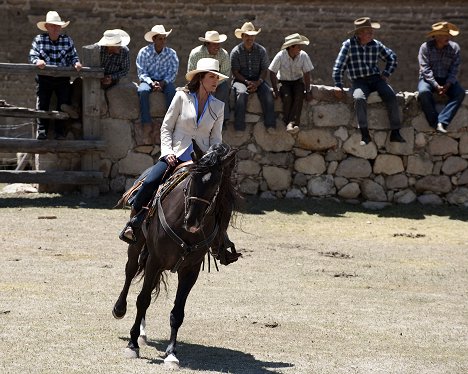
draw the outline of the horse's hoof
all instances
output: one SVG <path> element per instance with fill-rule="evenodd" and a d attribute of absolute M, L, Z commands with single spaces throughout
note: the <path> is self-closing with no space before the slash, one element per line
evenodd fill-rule
<path fill-rule="evenodd" d="M 138 345 L 141 346 L 145 346 L 149 345 L 147 343 L 147 336 L 145 335 L 140 335 L 138 338 Z"/>
<path fill-rule="evenodd" d="M 169 354 L 164 360 L 164 365 L 166 368 L 174 370 L 179 369 L 179 361 L 174 354 Z"/>
<path fill-rule="evenodd" d="M 114 307 L 112 311 L 112 314 L 115 319 L 121 319 L 125 316 L 126 312 L 126 304 L 125 302 L 124 308 L 120 310 L 117 307 L 117 305 L 114 305 Z"/>
<path fill-rule="evenodd" d="M 132 359 L 139 358 L 139 348 L 132 348 L 126 347 L 124 350 L 124 357 L 127 358 Z"/>

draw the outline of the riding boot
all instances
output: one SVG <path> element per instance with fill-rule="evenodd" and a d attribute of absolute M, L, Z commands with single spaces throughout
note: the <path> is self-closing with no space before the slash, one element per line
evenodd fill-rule
<path fill-rule="evenodd" d="M 142 225 L 147 216 L 148 210 L 147 208 L 143 208 L 138 212 L 132 207 L 130 215 L 130 219 L 124 228 L 120 233 L 119 238 L 129 244 L 134 244 L 138 241 L 135 235 L 135 229 L 139 229 Z"/>
<path fill-rule="evenodd" d="M 228 237 L 227 233 L 224 234 L 223 241 L 218 249 L 218 252 L 213 256 L 219 260 L 222 265 L 228 265 L 232 263 L 237 261 L 242 255 L 236 251 L 234 243 Z M 228 250 L 230 247 L 231 251 Z"/>

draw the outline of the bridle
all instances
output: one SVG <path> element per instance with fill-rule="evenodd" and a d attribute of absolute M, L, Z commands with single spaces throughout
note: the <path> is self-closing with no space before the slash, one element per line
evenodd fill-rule
<path fill-rule="evenodd" d="M 191 244 L 187 243 L 171 228 L 167 222 L 161 202 L 161 198 L 157 196 L 158 216 L 162 226 L 165 231 L 184 251 L 177 262 L 171 270 L 173 273 L 177 272 L 185 257 L 194 251 L 205 249 L 212 243 L 218 233 L 219 229 L 218 221 L 215 223 L 215 227 L 210 235 L 201 241 L 195 244 Z M 186 218 L 188 209 L 187 207 L 191 200 L 192 200 L 204 203 L 208 205 L 203 215 L 201 222 L 203 222 L 204 218 L 214 210 L 215 203 L 221 186 L 219 184 L 211 201 L 195 196 L 187 196 L 192 177 L 190 176 L 186 185 L 183 190 L 184 192 L 184 225 L 186 222 Z"/>

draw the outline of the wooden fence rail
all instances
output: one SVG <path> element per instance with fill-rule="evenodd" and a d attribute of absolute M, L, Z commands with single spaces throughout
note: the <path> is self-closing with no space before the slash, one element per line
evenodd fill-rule
<path fill-rule="evenodd" d="M 5 153 L 14 153 L 16 152 L 41 154 L 46 153 L 81 153 L 93 151 L 97 152 L 104 151 L 106 147 L 105 141 L 95 140 L 44 140 L 38 141 L 34 139 L 20 138 L 10 138 L 0 137 L 0 150 Z"/>

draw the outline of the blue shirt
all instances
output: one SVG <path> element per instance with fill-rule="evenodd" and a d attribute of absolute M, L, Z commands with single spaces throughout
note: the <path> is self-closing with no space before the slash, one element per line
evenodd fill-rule
<path fill-rule="evenodd" d="M 418 57 L 420 69 L 419 72 L 419 79 L 423 79 L 435 87 L 439 86 L 434 78 L 439 78 L 446 79 L 446 82 L 452 84 L 457 82 L 457 76 L 460 63 L 460 48 L 458 44 L 450 40 L 448 44 L 440 49 L 436 48 L 435 40 L 431 40 L 422 44 L 419 51 Z"/>
<path fill-rule="evenodd" d="M 175 80 L 179 65 L 179 60 L 177 54 L 173 49 L 166 47 L 159 53 L 157 53 L 153 44 L 151 44 L 139 50 L 137 57 L 136 62 L 138 76 L 141 82 L 145 82 L 149 84 L 156 80 L 159 81 L 163 80 L 168 83 L 173 83 Z"/>
<path fill-rule="evenodd" d="M 198 118 L 198 104 L 199 106 L 198 99 L 196 93 L 197 92 L 191 92 L 190 95 L 194 98 L 195 106 L 195 110 L 197 117 L 196 124 L 197 122 L 197 128 L 206 111 L 208 107 L 210 102 L 213 98 L 211 94 L 209 95 L 204 107 L 201 115 Z M 191 160 L 191 154 L 193 150 L 193 145 L 191 144 L 179 158 L 179 160 L 183 162 Z"/>
<path fill-rule="evenodd" d="M 67 35 L 61 33 L 56 41 L 51 40 L 48 33 L 44 33 L 36 36 L 33 40 L 29 55 L 29 62 L 35 65 L 38 60 L 44 60 L 47 65 L 65 67 L 73 66 L 80 61 L 72 39 Z"/>
<path fill-rule="evenodd" d="M 249 51 L 245 48 L 243 42 L 234 47 L 230 54 L 231 64 L 231 69 L 234 71 L 238 71 L 245 79 L 254 81 L 259 79 L 262 71 L 268 69 L 269 63 L 268 55 L 266 49 L 258 43 L 254 43 L 252 49 Z"/>
<path fill-rule="evenodd" d="M 343 74 L 346 69 L 348 70 L 348 77 L 352 80 L 368 77 L 374 75 L 380 75 L 380 70 L 378 64 L 380 59 L 386 62 L 382 75 L 389 77 L 394 71 L 397 65 L 397 58 L 395 53 L 390 49 L 385 46 L 379 41 L 374 39 L 364 46 L 361 45 L 358 38 L 355 36 L 343 42 L 343 43 L 334 65 L 332 76 L 336 87 L 343 88 Z"/>

